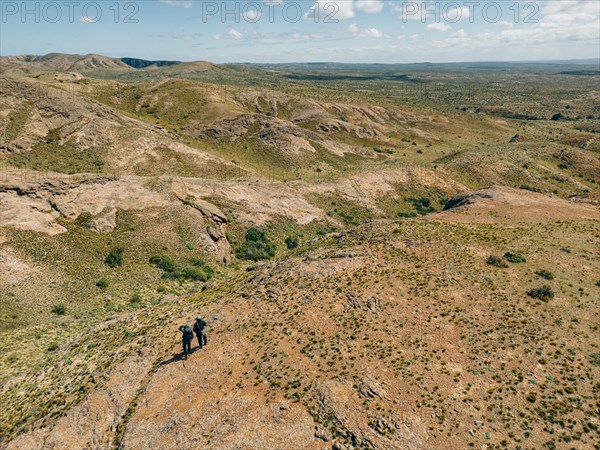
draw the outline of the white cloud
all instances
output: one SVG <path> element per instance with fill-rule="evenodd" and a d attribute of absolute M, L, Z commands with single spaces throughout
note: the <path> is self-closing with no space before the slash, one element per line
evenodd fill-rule
<path fill-rule="evenodd" d="M 238 40 L 242 39 L 244 37 L 243 33 L 240 32 L 234 29 L 229 29 L 225 34 L 221 34 L 219 33 L 211 35 L 211 37 L 215 40 L 227 39 Z"/>
<path fill-rule="evenodd" d="M 461 29 L 456 32 L 450 35 L 450 38 L 457 39 L 466 39 L 468 38 L 468 34 L 466 33 L 464 29 Z"/>
<path fill-rule="evenodd" d="M 443 12 L 444 19 L 448 21 L 453 23 L 458 21 L 463 20 L 469 19 L 470 15 L 470 8 L 463 5 L 462 7 L 445 10 Z"/>
<path fill-rule="evenodd" d="M 380 13 L 383 9 L 383 1 L 379 0 L 356 0 L 355 4 L 356 8 L 367 13 L 373 14 Z"/>
<path fill-rule="evenodd" d="M 192 7 L 192 1 L 188 0 L 160 0 L 160 3 L 171 6 L 180 7 L 188 9 Z"/>
<path fill-rule="evenodd" d="M 426 26 L 426 30 L 431 31 L 439 31 L 441 32 L 450 30 L 452 27 L 449 25 L 443 22 L 436 22 L 430 24 Z"/>
<path fill-rule="evenodd" d="M 83 16 L 80 18 L 80 22 L 85 23 L 95 23 L 99 20 L 98 19 L 97 17 L 93 17 Z"/>
<path fill-rule="evenodd" d="M 309 10 L 305 15 L 305 18 L 314 20 L 318 22 L 329 22 L 349 19 L 355 17 L 354 6 L 354 0 L 316 0 Z"/>
<path fill-rule="evenodd" d="M 346 29 L 356 37 L 360 37 L 373 38 L 379 39 L 385 37 L 390 37 L 385 34 L 380 30 L 376 28 L 372 28 L 360 29 L 357 24 L 352 24 Z"/>

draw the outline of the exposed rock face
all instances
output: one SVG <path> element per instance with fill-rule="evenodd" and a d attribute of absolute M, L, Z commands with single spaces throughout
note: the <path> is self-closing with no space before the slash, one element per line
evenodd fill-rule
<path fill-rule="evenodd" d="M 90 175 L 83 175 L 74 177 L 58 174 L 38 174 L 29 180 L 25 172 L 12 172 L 6 171 L 4 180 L 0 180 L 0 198 L 5 206 L 0 213 L 3 225 L 10 225 L 20 229 L 44 232 L 53 235 L 66 232 L 65 228 L 56 223 L 56 219 L 61 216 L 71 221 L 76 220 L 81 214 L 86 212 L 98 217 L 91 223 L 91 229 L 100 232 L 112 231 L 116 225 L 116 208 L 137 210 L 168 205 L 168 200 L 161 194 L 151 191 L 135 180 L 122 179 L 118 180 L 113 177 Z"/>
<path fill-rule="evenodd" d="M 206 201 L 189 194 L 186 185 L 182 182 L 173 181 L 172 186 L 172 191 L 179 200 L 195 209 L 214 225 L 207 227 L 207 234 L 213 242 L 216 248 L 218 257 L 225 263 L 229 263 L 231 259 L 232 249 L 227 239 L 226 234 L 227 217 L 218 207 Z"/>
<path fill-rule="evenodd" d="M 118 209 L 114 208 L 107 212 L 102 213 L 95 218 L 90 224 L 90 229 L 100 233 L 104 233 L 112 231 L 116 226 L 116 213 Z"/>

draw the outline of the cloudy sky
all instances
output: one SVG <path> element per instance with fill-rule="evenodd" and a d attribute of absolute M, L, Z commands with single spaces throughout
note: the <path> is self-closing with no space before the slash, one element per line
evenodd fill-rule
<path fill-rule="evenodd" d="M 386 63 L 574 59 L 600 57 L 600 2 L 596 0 L 482 1 L 280 0 L 211 1 L 207 0 L 79 1 L 18 1 L 0 0 L 2 12 L 0 31 L 0 55 L 64 53 L 97 53 L 115 57 L 129 56 L 147 59 L 206 60 L 217 62 L 297 62 L 318 61 Z"/>

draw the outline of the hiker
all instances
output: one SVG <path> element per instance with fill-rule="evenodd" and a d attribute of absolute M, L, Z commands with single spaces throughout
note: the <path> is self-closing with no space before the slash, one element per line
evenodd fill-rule
<path fill-rule="evenodd" d="M 199 348 L 202 349 L 203 346 L 207 344 L 206 323 L 200 316 L 197 315 L 193 330 L 196 335 L 198 339 Z"/>
<path fill-rule="evenodd" d="M 191 352 L 191 345 L 193 338 L 193 332 L 191 327 L 187 323 L 178 328 L 181 333 L 182 331 L 182 339 L 184 359 L 186 359 Z"/>

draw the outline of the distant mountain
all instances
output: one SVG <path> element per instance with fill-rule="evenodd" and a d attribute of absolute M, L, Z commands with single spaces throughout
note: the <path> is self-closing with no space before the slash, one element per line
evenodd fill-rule
<path fill-rule="evenodd" d="M 46 70 L 51 70 L 65 72 L 76 72 L 94 69 L 131 69 L 131 67 L 119 59 L 104 56 L 95 54 L 79 55 L 75 55 L 60 53 L 50 53 L 44 56 L 30 55 L 26 55 L 3 57 L 0 60 L 3 69 Z"/>
<path fill-rule="evenodd" d="M 179 61 L 161 61 L 163 60 L 156 61 L 152 61 L 134 58 L 124 57 L 126 58 L 121 58 L 121 61 L 130 66 L 134 68 L 139 69 L 145 68 L 150 66 L 163 67 L 175 65 L 182 63 Z"/>

